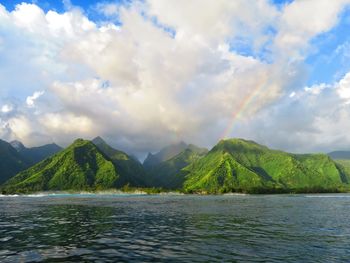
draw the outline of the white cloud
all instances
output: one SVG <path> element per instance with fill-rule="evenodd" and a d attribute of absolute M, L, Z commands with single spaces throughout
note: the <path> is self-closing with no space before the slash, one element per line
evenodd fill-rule
<path fill-rule="evenodd" d="M 281 52 L 280 55 L 284 55 L 293 59 L 299 59 L 305 56 L 305 48 L 307 48 L 311 39 L 320 34 L 328 31 L 337 24 L 341 12 L 350 2 L 349 0 L 339 0 L 335 1 L 321 0 L 309 0 L 307 1 L 294 1 L 288 5 L 285 5 L 279 19 L 278 29 L 278 33 L 275 40 L 275 44 Z"/>
<path fill-rule="evenodd" d="M 141 152 L 155 149 L 180 139 L 209 146 L 216 142 L 234 114 L 239 113 L 243 121 L 253 119 L 284 94 L 290 94 L 291 103 L 308 96 L 316 97 L 330 88 L 326 84 L 307 88 L 303 91 L 295 91 L 296 86 L 302 87 L 305 73 L 303 60 L 312 38 L 331 29 L 336 23 L 346 1 L 296 1 L 279 10 L 268 0 L 210 1 L 150 1 L 134 2 L 126 6 L 111 4 L 97 5 L 98 10 L 108 16 L 117 16 L 120 21 L 118 26 L 107 21 L 100 24 L 92 22 L 78 9 L 74 9 L 68 0 L 65 4 L 68 11 L 61 13 L 50 11 L 46 13 L 34 4 L 19 4 L 11 13 L 0 5 L 0 32 L 2 36 L 0 46 L 0 80 L 5 89 L 0 90 L 0 99 L 15 93 L 19 105 L 13 113 L 1 121 L 7 124 L 0 129 L 29 144 L 46 139 L 67 143 L 75 137 L 102 135 L 128 150 Z M 342 100 L 349 100 L 348 84 L 343 80 L 336 89 Z M 252 51 L 250 55 L 245 55 L 237 49 L 244 47 Z"/>
<path fill-rule="evenodd" d="M 26 103 L 28 107 L 34 107 L 35 105 L 35 101 L 45 93 L 44 91 L 37 91 L 33 93 L 33 95 L 27 97 L 26 99 Z"/>
<path fill-rule="evenodd" d="M 256 140 L 267 144 L 274 148 L 287 150 L 301 153 L 311 151 L 329 152 L 333 150 L 342 149 L 348 150 L 350 147 L 350 136 L 349 132 L 350 126 L 350 117 L 349 98 L 348 93 L 350 72 L 337 82 L 330 85 L 321 84 L 315 85 L 311 88 L 300 91 L 291 99 L 281 101 L 277 104 L 266 108 L 247 122 L 241 124 L 236 132 L 240 136 L 244 135 Z"/>
<path fill-rule="evenodd" d="M 8 113 L 12 111 L 13 110 L 13 106 L 9 104 L 4 104 L 1 108 L 1 112 L 4 113 Z"/>
<path fill-rule="evenodd" d="M 349 74 L 348 72 L 342 80 L 341 78 L 341 80 L 337 86 L 337 91 L 340 97 L 341 98 L 345 100 L 347 104 L 350 103 L 350 71 Z"/>
<path fill-rule="evenodd" d="M 17 116 L 10 119 L 7 123 L 7 128 L 11 130 L 11 134 L 8 135 L 10 139 L 16 138 L 20 138 L 25 141 L 29 141 L 33 139 L 33 133 L 35 130 L 34 124 L 32 120 L 27 117 L 22 115 L 23 116 Z"/>
<path fill-rule="evenodd" d="M 325 89 L 330 87 L 332 85 L 328 85 L 324 83 L 321 83 L 321 84 L 310 86 L 312 87 L 305 87 L 304 90 L 309 93 L 314 95 L 318 95 L 319 94 Z"/>
<path fill-rule="evenodd" d="M 37 5 L 33 4 L 22 3 L 22 4 L 16 6 L 15 10 L 11 13 L 12 18 L 15 25 L 21 27 L 26 28 L 28 31 L 33 32 L 37 32 L 38 28 L 40 30 L 46 23 L 45 18 L 45 14 L 42 9 L 40 9 Z"/>
<path fill-rule="evenodd" d="M 183 0 L 170 2 L 151 0 L 146 2 L 149 6 L 150 14 L 155 16 L 163 23 L 171 27 L 175 28 L 179 35 L 178 37 L 187 38 L 195 37 L 209 44 L 216 44 L 226 39 L 238 36 L 242 36 L 246 37 L 250 34 L 254 34 L 256 39 L 262 36 L 262 31 L 273 22 L 277 15 L 277 11 L 275 7 L 268 2 L 270 1 L 260 0 L 256 1 L 250 0 L 242 0 L 232 1 L 220 0 L 216 1 L 206 0 L 197 0 L 189 1 Z"/>
<path fill-rule="evenodd" d="M 52 132 L 52 134 L 69 134 L 73 133 L 79 137 L 79 133 L 82 136 L 88 136 L 92 130 L 94 125 L 90 119 L 84 116 L 78 116 L 68 113 L 49 113 L 42 115 L 39 121 L 44 128 L 49 132 Z"/>

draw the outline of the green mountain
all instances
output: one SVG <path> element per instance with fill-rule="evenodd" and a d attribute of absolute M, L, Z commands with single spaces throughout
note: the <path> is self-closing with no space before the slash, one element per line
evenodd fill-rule
<path fill-rule="evenodd" d="M 120 176 L 118 179 L 117 186 L 120 187 L 128 184 L 131 186 L 146 186 L 146 181 L 145 172 L 143 167 L 141 163 L 140 163 L 132 157 L 128 155 L 124 152 L 115 149 L 110 146 L 100 137 L 97 137 L 91 141 L 106 155 L 112 160 Z"/>
<path fill-rule="evenodd" d="M 62 148 L 54 143 L 41 146 L 37 147 L 28 148 L 24 146 L 21 142 L 17 141 L 13 141 L 9 143 L 20 153 L 20 155 L 25 159 L 32 165 L 33 165 L 45 159 L 46 158 L 55 154 L 62 150 Z"/>
<path fill-rule="evenodd" d="M 343 173 L 346 174 L 350 174 L 350 160 L 335 160 L 335 161 L 338 165 L 339 168 L 342 169 Z M 350 180 L 349 181 L 350 183 Z"/>
<path fill-rule="evenodd" d="M 327 154 L 342 168 L 345 173 L 350 174 L 350 151 L 334 151 Z"/>
<path fill-rule="evenodd" d="M 185 142 L 181 142 L 177 144 L 173 144 L 163 148 L 159 152 L 155 154 L 149 153 L 145 160 L 144 159 L 143 166 L 147 169 L 148 169 L 168 160 L 185 150 L 188 146 Z"/>
<path fill-rule="evenodd" d="M 184 180 L 184 177 L 181 172 L 181 169 L 196 161 L 205 155 L 209 151 L 204 148 L 200 148 L 194 145 L 190 144 L 181 152 L 175 156 L 154 166 L 150 167 L 147 171 L 148 176 L 150 179 L 150 183 L 152 186 L 165 188 L 168 189 L 177 189 L 181 188 Z"/>
<path fill-rule="evenodd" d="M 19 172 L 29 167 L 29 164 L 27 160 L 17 152 L 15 148 L 11 146 L 12 145 L 2 140 L 0 140 L 0 184 L 4 182 Z"/>
<path fill-rule="evenodd" d="M 116 186 L 120 175 L 116 170 L 111 160 L 95 146 L 92 142 L 80 139 L 77 139 L 74 143 L 64 150 L 48 158 L 26 170 L 21 172 L 6 182 L 2 187 L 2 193 L 25 193 L 38 191 L 55 190 L 91 190 L 108 189 Z"/>
<path fill-rule="evenodd" d="M 254 142 L 241 139 L 221 140 L 205 157 L 204 157 L 186 167 L 182 170 L 186 175 L 186 179 L 184 183 L 184 190 L 187 192 L 202 192 L 213 193 L 236 192 L 246 192 L 250 193 L 269 192 L 331 192 L 341 190 L 348 187 L 350 176 L 343 167 L 336 163 L 325 154 L 314 154 L 298 155 L 270 149 Z"/>
<path fill-rule="evenodd" d="M 334 161 L 326 154 L 293 154 L 267 148 L 254 142 L 241 139 L 222 140 L 209 151 L 189 144 L 182 151 L 178 151 L 182 146 L 173 151 L 170 146 L 157 157 L 158 162 L 146 167 L 146 172 L 141 164 L 125 153 L 111 147 L 99 136 L 92 141 L 79 139 L 67 148 L 49 157 L 27 169 L 28 163 L 18 151 L 8 143 L 0 140 L 0 180 L 6 181 L 0 190 L 4 193 L 26 193 L 51 190 L 98 190 L 118 188 L 128 185 L 136 187 L 160 187 L 168 189 L 181 189 L 189 193 L 197 192 L 214 193 L 236 192 L 259 193 L 319 192 L 350 191 L 350 167 L 349 160 L 340 160 Z M 26 148 L 17 143 L 16 148 Z"/>

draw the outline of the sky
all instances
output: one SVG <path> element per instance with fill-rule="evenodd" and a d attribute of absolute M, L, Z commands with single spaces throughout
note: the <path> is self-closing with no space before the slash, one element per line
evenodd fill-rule
<path fill-rule="evenodd" d="M 236 137 L 253 140 L 273 148 L 294 152 L 325 152 L 350 149 L 350 0 L 235 0 L 179 0 L 175 1 L 143 0 L 96 1 L 70 0 L 0 1 L 0 138 L 9 141 L 17 139 L 29 147 L 54 142 L 65 147 L 77 138 L 91 139 L 100 135 L 113 146 L 143 158 L 147 152 L 154 152 L 166 145 L 183 141 L 210 148 L 221 139 Z"/>

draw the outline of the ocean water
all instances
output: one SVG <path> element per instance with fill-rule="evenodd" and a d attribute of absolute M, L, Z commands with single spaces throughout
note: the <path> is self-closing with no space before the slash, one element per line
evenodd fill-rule
<path fill-rule="evenodd" d="M 78 195 L 60 194 L 56 195 L 22 196 L 12 197 L 0 196 L 0 262 L 350 262 L 350 195 L 339 194 L 325 195 L 233 195 L 211 196 L 177 195 Z"/>

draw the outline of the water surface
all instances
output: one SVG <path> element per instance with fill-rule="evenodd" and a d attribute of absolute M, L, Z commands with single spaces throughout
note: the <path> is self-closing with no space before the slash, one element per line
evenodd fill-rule
<path fill-rule="evenodd" d="M 139 262 L 300 262 L 350 262 L 350 195 L 339 194 L 325 195 L 234 195 L 212 196 L 173 195 L 72 195 L 68 195 L 0 197 L 0 262 Z"/>

